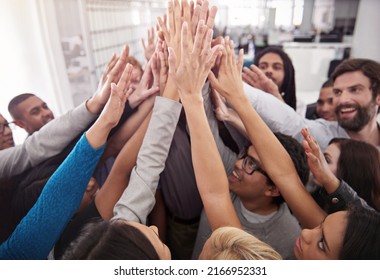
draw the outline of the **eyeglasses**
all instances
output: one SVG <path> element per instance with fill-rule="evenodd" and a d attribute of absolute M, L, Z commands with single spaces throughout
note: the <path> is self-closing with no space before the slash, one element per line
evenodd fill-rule
<path fill-rule="evenodd" d="M 244 148 L 239 152 L 238 157 L 238 159 L 243 159 L 242 167 L 244 171 L 245 172 L 249 175 L 251 175 L 256 171 L 260 172 L 261 173 L 265 176 L 269 178 L 269 177 L 265 171 L 262 168 L 259 163 L 255 159 L 248 155 L 248 148 Z"/>
<path fill-rule="evenodd" d="M 15 128 L 15 126 L 14 122 L 9 122 L 5 123 L 0 123 L 0 134 L 3 134 L 6 127 L 10 128 L 11 130 Z"/>

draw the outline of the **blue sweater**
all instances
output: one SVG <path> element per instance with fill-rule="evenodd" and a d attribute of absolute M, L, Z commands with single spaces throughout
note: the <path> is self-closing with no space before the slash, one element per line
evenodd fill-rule
<path fill-rule="evenodd" d="M 70 154 L 49 179 L 36 203 L 22 220 L 8 239 L 0 245 L 0 259 L 46 259 L 48 255 L 69 221 L 79 207 L 83 197 L 86 187 L 103 152 L 104 146 L 96 150 L 91 147 L 84 134 L 82 136 Z"/>

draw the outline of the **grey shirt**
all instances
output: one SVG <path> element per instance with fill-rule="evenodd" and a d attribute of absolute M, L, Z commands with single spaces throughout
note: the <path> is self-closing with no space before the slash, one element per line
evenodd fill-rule
<path fill-rule="evenodd" d="M 293 254 L 294 242 L 301 232 L 301 228 L 297 220 L 290 212 L 286 204 L 287 203 L 282 203 L 276 213 L 267 221 L 260 223 L 252 223 L 243 216 L 242 211 L 241 200 L 234 194 L 232 194 L 233 205 L 244 230 L 250 233 L 262 241 L 265 242 L 271 246 L 285 259 L 294 259 L 294 252 Z M 192 258 L 194 259 L 198 259 L 204 244 L 211 235 L 212 231 L 204 211 L 203 210 L 200 222 L 197 236 Z"/>
<path fill-rule="evenodd" d="M 151 119 L 145 136 L 137 158 L 136 166 L 133 168 L 128 186 L 124 191 L 121 197 L 114 207 L 114 216 L 111 220 L 121 219 L 138 222 L 145 224 L 148 215 L 154 207 L 155 201 L 155 194 L 160 174 L 164 168 L 170 146 L 182 107 L 180 103 L 174 101 L 163 97 L 157 96 L 155 102 Z"/>
<path fill-rule="evenodd" d="M 86 107 L 85 102 L 63 115 L 49 122 L 38 131 L 29 136 L 22 145 L 18 145 L 14 147 L 8 148 L 0 151 L 0 178 L 7 178 L 21 173 L 29 168 L 37 165 L 47 159 L 58 154 L 76 137 L 86 129 L 90 122 L 94 120 L 97 116 L 89 112 Z"/>

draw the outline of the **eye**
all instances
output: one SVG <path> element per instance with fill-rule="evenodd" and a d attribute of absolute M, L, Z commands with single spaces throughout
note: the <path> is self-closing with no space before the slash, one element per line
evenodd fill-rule
<path fill-rule="evenodd" d="M 325 251 L 324 241 L 323 236 L 318 242 L 318 246 L 320 250 Z"/>

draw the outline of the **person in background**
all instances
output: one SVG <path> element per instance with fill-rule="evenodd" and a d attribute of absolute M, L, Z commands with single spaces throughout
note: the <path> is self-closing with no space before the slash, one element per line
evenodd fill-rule
<path fill-rule="evenodd" d="M 306 119 L 315 119 L 322 118 L 328 121 L 335 121 L 336 119 L 334 102 L 333 84 L 333 80 L 329 79 L 324 82 L 320 90 L 319 96 L 317 102 L 308 105 L 306 112 Z"/>
<path fill-rule="evenodd" d="M 15 97 L 10 101 L 8 106 L 8 110 L 13 119 L 15 124 L 23 129 L 30 135 L 37 131 L 42 127 L 49 122 L 54 119 L 54 115 L 48 106 L 46 102 L 45 102 L 35 95 L 31 93 L 24 93 Z"/>
<path fill-rule="evenodd" d="M 297 110 L 296 85 L 295 82 L 295 70 L 291 60 L 287 54 L 279 47 L 270 46 L 261 51 L 255 56 L 253 65 L 251 65 L 251 69 L 244 67 L 243 81 L 254 87 L 261 89 L 266 92 L 270 93 L 287 104 L 295 110 Z M 270 79 L 269 81 L 265 79 L 261 78 L 260 71 L 265 74 L 266 77 Z"/>

